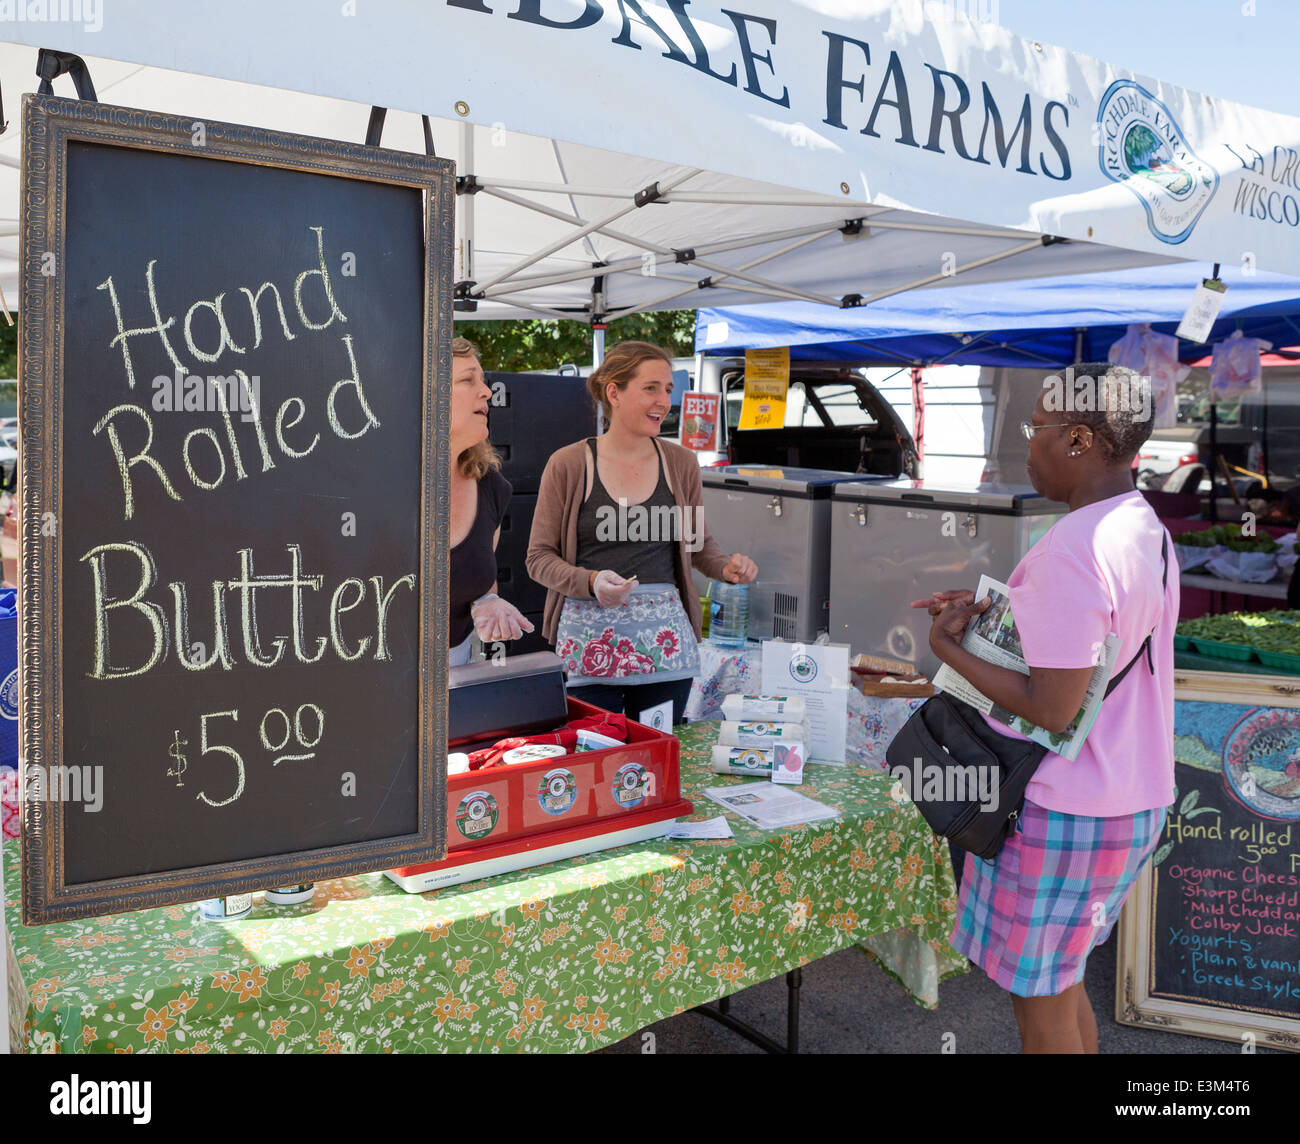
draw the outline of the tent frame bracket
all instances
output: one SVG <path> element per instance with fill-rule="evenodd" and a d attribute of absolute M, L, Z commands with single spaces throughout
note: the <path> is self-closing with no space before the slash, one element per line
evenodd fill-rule
<path fill-rule="evenodd" d="M 39 94 L 54 95 L 53 80 L 64 74 L 70 75 L 79 100 L 90 102 L 99 102 L 87 67 L 83 59 L 74 53 L 42 48 L 38 50 L 36 72 L 41 80 L 38 90 Z"/>

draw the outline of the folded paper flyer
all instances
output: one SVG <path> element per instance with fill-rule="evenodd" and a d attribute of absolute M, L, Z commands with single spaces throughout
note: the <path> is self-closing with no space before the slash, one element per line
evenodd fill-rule
<path fill-rule="evenodd" d="M 967 703 L 984 714 L 1067 759 L 1076 758 L 1096 717 L 1120 647 L 1120 636 L 1110 632 L 1105 641 L 1099 662 L 1094 669 L 1079 711 L 1064 732 L 1052 732 L 1040 727 L 996 704 L 976 689 L 961 675 L 946 664 L 940 666 L 933 681 L 935 687 Z M 975 594 L 977 601 L 990 595 L 992 602 L 982 614 L 972 617 L 961 644 L 964 649 L 982 660 L 1028 676 L 1030 670 L 1023 657 L 1019 634 L 1010 610 L 1009 588 L 1003 583 L 982 574 Z"/>

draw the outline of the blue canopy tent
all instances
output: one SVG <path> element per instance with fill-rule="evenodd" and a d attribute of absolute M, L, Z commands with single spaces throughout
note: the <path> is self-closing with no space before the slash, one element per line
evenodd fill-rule
<path fill-rule="evenodd" d="M 859 309 L 838 309 L 802 302 L 700 310 L 697 315 L 696 353 L 733 356 L 747 349 L 788 346 L 793 360 L 840 361 L 911 367 L 918 448 L 922 448 L 925 401 L 921 367 L 945 364 L 1027 368 L 1106 360 L 1110 349 L 1132 323 L 1147 322 L 1158 332 L 1174 334 L 1201 277 L 1211 275 L 1212 267 L 1185 263 L 1076 276 L 911 291 L 885 298 Z M 1235 330 L 1273 343 L 1273 355 L 1300 360 L 1300 338 L 1300 278 L 1229 268 L 1218 272 L 1228 289 L 1218 318 L 1204 344 L 1179 339 L 1179 359 L 1196 362 Z M 1210 410 L 1210 452 L 1217 460 L 1218 436 L 1214 405 Z M 1209 513 L 1217 520 L 1217 491 L 1211 482 Z"/>
<path fill-rule="evenodd" d="M 800 302 L 698 311 L 695 351 L 707 354 L 737 354 L 748 348 L 789 346 L 794 359 L 925 366 L 946 363 L 1015 367 L 1103 360 L 1131 322 L 1149 322 L 1156 331 L 1173 334 L 1186 309 L 1201 275 L 1209 276 L 1211 266 L 1175 264 L 1088 275 L 909 291 L 858 309 L 840 309 Z M 1273 342 L 1275 347 L 1300 346 L 1300 278 L 1228 268 L 1219 274 L 1228 287 L 1223 307 L 1206 344 L 1180 341 L 1180 356 L 1185 362 L 1198 359 L 1235 330 Z"/>

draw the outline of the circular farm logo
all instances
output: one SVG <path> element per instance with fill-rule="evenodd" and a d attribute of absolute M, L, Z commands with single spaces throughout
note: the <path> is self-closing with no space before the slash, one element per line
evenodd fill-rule
<path fill-rule="evenodd" d="M 1178 244 L 1188 237 L 1218 188 L 1218 172 L 1194 154 L 1166 106 L 1142 87 L 1130 80 L 1118 80 L 1107 89 L 1100 102 L 1098 113 L 1100 169 L 1106 177 L 1127 187 L 1144 205 L 1150 232 L 1163 243 Z"/>
<path fill-rule="evenodd" d="M 771 769 L 767 758 L 761 750 L 749 749 L 742 749 L 733 756 L 733 764 L 755 771 L 765 771 Z"/>
<path fill-rule="evenodd" d="M 542 810 L 551 815 L 562 815 L 574 805 L 577 797 L 577 780 L 572 772 L 563 768 L 557 768 L 546 773 L 540 781 L 538 792 L 538 800 Z"/>
<path fill-rule="evenodd" d="M 649 778 L 642 764 L 631 762 L 625 764 L 616 772 L 612 786 L 614 800 L 624 809 L 630 809 L 640 804 L 648 794 Z"/>
<path fill-rule="evenodd" d="M 1287 820 L 1300 820 L 1300 709 L 1258 709 L 1245 716 L 1230 732 L 1224 747 L 1224 780 L 1236 798 L 1252 810 L 1269 817 Z"/>
<path fill-rule="evenodd" d="M 18 670 L 14 668 L 0 685 L 0 717 L 16 722 L 18 715 Z"/>
<path fill-rule="evenodd" d="M 459 804 L 456 816 L 456 825 L 461 834 L 468 839 L 473 840 L 485 837 L 491 833 L 497 823 L 499 814 L 497 801 L 489 792 L 477 791 L 464 796 Z"/>
<path fill-rule="evenodd" d="M 818 668 L 815 660 L 809 656 L 801 654 L 792 657 L 789 666 L 789 671 L 792 678 L 799 683 L 808 683 L 815 679 L 818 673 Z"/>

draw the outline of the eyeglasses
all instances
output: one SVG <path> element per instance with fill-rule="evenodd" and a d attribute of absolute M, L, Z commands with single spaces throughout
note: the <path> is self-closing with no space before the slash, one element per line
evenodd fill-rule
<path fill-rule="evenodd" d="M 1055 427 L 1067 427 L 1076 423 L 1056 423 L 1044 425 L 1035 425 L 1028 421 L 1022 421 L 1020 424 L 1021 431 L 1026 440 L 1032 440 L 1034 434 L 1043 429 Z"/>

